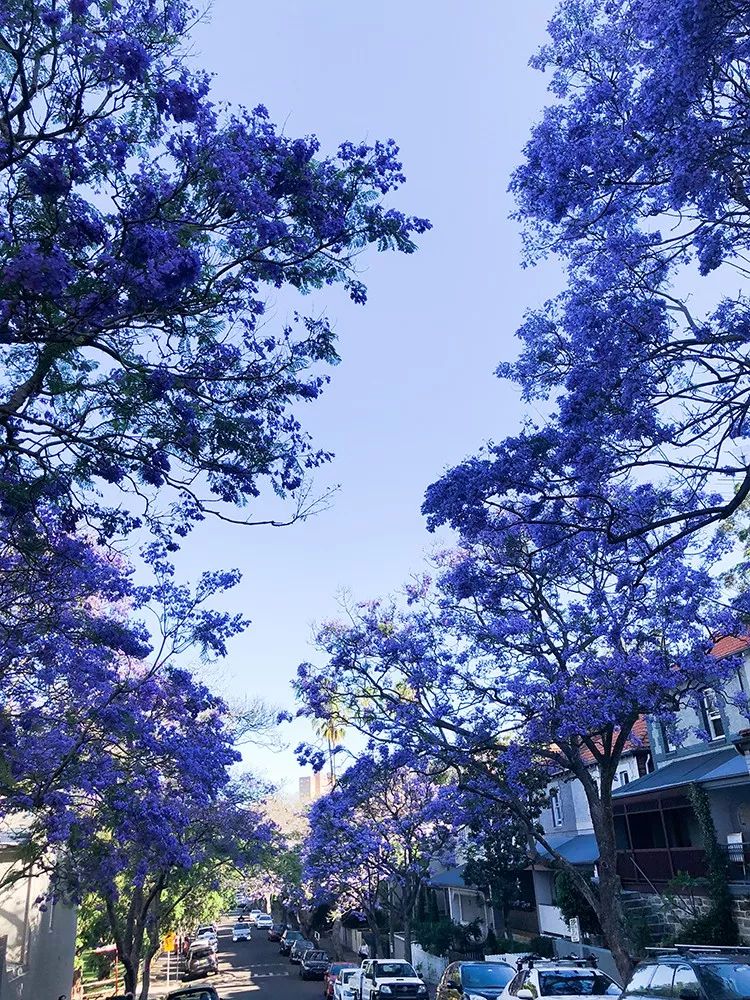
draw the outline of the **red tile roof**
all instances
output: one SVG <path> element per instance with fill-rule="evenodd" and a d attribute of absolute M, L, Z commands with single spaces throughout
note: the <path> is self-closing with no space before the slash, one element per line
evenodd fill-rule
<path fill-rule="evenodd" d="M 645 716 L 640 716 L 632 727 L 631 734 L 634 738 L 627 741 L 623 750 L 623 754 L 649 748 L 649 743 L 648 728 Z M 581 759 L 586 762 L 594 763 L 595 759 L 592 753 L 584 747 L 581 751 Z"/>
<path fill-rule="evenodd" d="M 711 651 L 714 656 L 721 658 L 747 650 L 750 646 L 750 636 L 726 636 L 716 640 Z"/>

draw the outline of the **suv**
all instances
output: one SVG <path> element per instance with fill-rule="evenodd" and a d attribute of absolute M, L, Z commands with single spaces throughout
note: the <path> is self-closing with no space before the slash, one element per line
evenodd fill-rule
<path fill-rule="evenodd" d="M 191 945 L 188 954 L 185 971 L 183 978 L 186 979 L 218 974 L 218 964 L 216 954 L 208 943 L 201 941 Z"/>
<path fill-rule="evenodd" d="M 672 949 L 654 949 L 655 954 L 637 966 L 623 994 L 624 1000 L 631 997 L 646 998 L 673 998 L 677 1000 L 732 1000 L 750 996 L 750 947 L 723 947 L 677 945 Z"/>
<path fill-rule="evenodd" d="M 566 960 L 546 960 L 532 956 L 519 961 L 517 973 L 504 989 L 501 995 L 501 1000 L 509 1000 L 514 997 L 520 1000 L 541 1000 L 545 997 L 554 997 L 558 1000 L 569 1000 L 583 996 L 620 996 L 621 988 L 608 976 L 593 965 L 592 961 L 584 959 Z"/>
<path fill-rule="evenodd" d="M 323 991 L 323 995 L 330 1000 L 334 997 L 335 985 L 340 974 L 346 970 L 356 970 L 359 968 L 352 963 L 342 962 L 332 962 L 328 967 L 324 976 Z"/>
<path fill-rule="evenodd" d="M 306 950 L 302 957 L 300 965 L 300 975 L 302 979 L 323 979 L 330 964 L 330 959 L 325 951 L 316 949 Z"/>
<path fill-rule="evenodd" d="M 267 930 L 267 939 L 273 942 L 277 942 L 281 940 L 282 936 L 287 929 L 287 925 L 283 923 L 275 923 Z"/>
<path fill-rule="evenodd" d="M 495 961 L 452 962 L 445 970 L 436 988 L 436 1000 L 455 1000 L 459 996 L 473 1000 L 496 1000 L 515 975 L 517 970 L 505 962 Z"/>
<path fill-rule="evenodd" d="M 250 924 L 239 920 L 234 926 L 232 932 L 232 941 L 235 943 L 241 941 L 248 941 L 252 940 Z"/>
<path fill-rule="evenodd" d="M 304 938 L 304 934 L 300 931 L 287 928 L 282 935 L 280 939 L 279 952 L 283 955 L 289 955 L 293 944 L 298 940 L 302 940 Z"/>
<path fill-rule="evenodd" d="M 297 964 L 301 963 L 304 953 L 309 950 L 315 950 L 316 946 L 314 942 L 307 940 L 302 936 L 293 942 L 289 955 L 290 963 Z"/>
<path fill-rule="evenodd" d="M 362 971 L 360 979 L 360 1000 L 375 1000 L 379 997 L 388 995 L 406 1000 L 426 1000 L 428 991 L 426 986 L 411 965 L 405 961 L 397 960 L 366 959 L 362 963 Z"/>
<path fill-rule="evenodd" d="M 167 994 L 165 1000 L 220 1000 L 216 990 L 213 986 L 202 985 L 198 986 L 191 986 L 182 988 Z"/>

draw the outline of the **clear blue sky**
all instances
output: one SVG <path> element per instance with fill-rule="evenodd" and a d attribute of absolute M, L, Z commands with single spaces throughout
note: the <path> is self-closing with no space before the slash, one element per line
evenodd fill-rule
<path fill-rule="evenodd" d="M 516 353 L 514 334 L 524 311 L 553 291 L 558 279 L 551 271 L 522 271 L 516 223 L 508 219 L 512 206 L 506 186 L 529 130 L 545 100 L 546 78 L 527 67 L 529 57 L 543 39 L 553 0 L 470 0 L 380 0 L 376 4 L 351 0 L 215 0 L 210 20 L 195 32 L 194 59 L 216 74 L 214 93 L 235 103 L 264 103 L 289 134 L 317 133 L 326 151 L 343 139 L 395 138 L 401 147 L 408 181 L 394 202 L 410 213 L 429 216 L 435 226 L 414 257 L 374 254 L 364 261 L 371 299 L 365 309 L 351 305 L 339 292 L 301 301 L 283 297 L 268 300 L 273 318 L 281 324 L 292 308 L 328 311 L 339 334 L 342 361 L 325 396 L 301 414 L 319 444 L 336 452 L 336 461 L 320 478 L 321 488 L 333 481 L 342 485 L 332 508 L 303 524 L 281 530 L 203 525 L 187 543 L 181 562 L 185 572 L 230 565 L 240 566 L 245 579 L 230 601 L 254 619 L 250 631 L 234 643 L 223 680 L 227 690 L 290 705 L 289 682 L 299 661 L 312 658 L 311 623 L 335 616 L 337 592 L 346 587 L 363 599 L 390 591 L 420 567 L 434 540 L 425 530 L 420 507 L 425 486 L 489 438 L 499 438 L 517 429 L 520 409 L 514 390 L 492 376 L 496 364 Z M 296 783 L 297 770 L 292 753 L 250 752 L 247 761 L 276 780 Z"/>

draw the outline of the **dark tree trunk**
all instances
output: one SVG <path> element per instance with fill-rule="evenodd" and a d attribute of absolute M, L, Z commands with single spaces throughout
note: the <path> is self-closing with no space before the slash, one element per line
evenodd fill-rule
<path fill-rule="evenodd" d="M 410 911 L 404 913 L 404 957 L 407 962 L 412 963 L 412 915 Z"/>
<path fill-rule="evenodd" d="M 599 852 L 598 869 L 598 891 L 591 900 L 608 946 L 611 952 L 624 983 L 628 981 L 636 964 L 632 954 L 632 945 L 622 904 L 622 888 L 617 869 L 617 850 L 611 796 L 613 765 L 609 768 L 600 767 L 600 791 L 594 781 L 583 782 L 586 793 Z"/>

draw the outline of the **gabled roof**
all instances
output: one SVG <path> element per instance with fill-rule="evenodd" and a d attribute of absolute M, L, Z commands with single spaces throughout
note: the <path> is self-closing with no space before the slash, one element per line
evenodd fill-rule
<path fill-rule="evenodd" d="M 724 658 L 728 656 L 743 652 L 750 648 L 750 636 L 726 636 L 717 640 L 714 644 L 711 651 L 716 658 Z"/>

